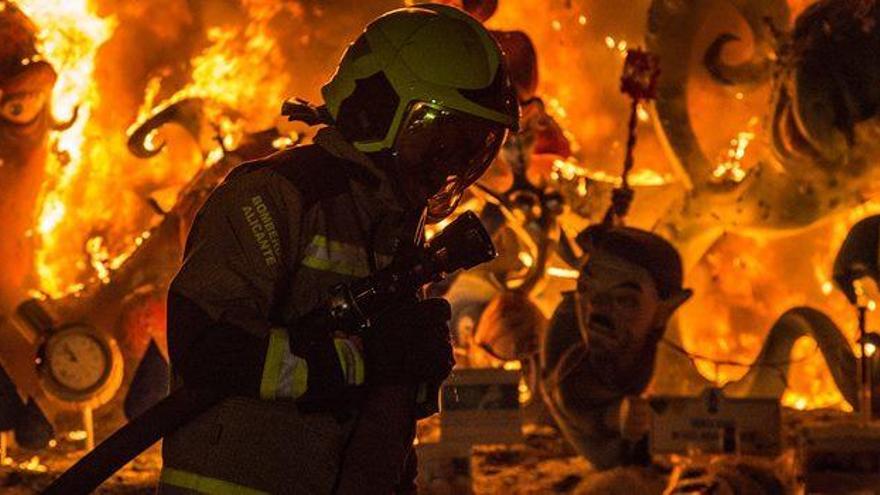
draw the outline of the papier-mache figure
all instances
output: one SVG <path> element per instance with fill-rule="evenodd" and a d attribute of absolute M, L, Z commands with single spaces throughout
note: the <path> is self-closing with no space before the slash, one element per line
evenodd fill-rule
<path fill-rule="evenodd" d="M 541 344 L 540 370 L 543 396 L 565 438 L 599 470 L 646 461 L 644 440 L 648 427 L 649 412 L 645 403 L 635 398 L 646 391 L 654 373 L 655 355 L 667 323 L 674 312 L 690 296 L 691 291 L 682 287 L 682 268 L 679 254 L 668 242 L 653 233 L 629 227 L 591 227 L 577 238 L 589 257 L 581 268 L 576 292 L 567 294 L 555 313 Z M 781 397 L 786 388 L 792 347 L 800 337 L 808 336 L 815 341 L 841 394 L 854 409 L 858 409 L 856 374 L 857 360 L 850 344 L 837 325 L 824 312 L 803 305 L 784 312 L 769 331 L 760 351 L 743 377 L 723 386 L 725 395 L 732 397 Z M 853 303 L 857 303 L 854 281 L 865 277 L 877 280 L 879 260 L 877 247 L 880 237 L 880 215 L 864 219 L 852 227 L 836 256 L 834 270 L 835 283 Z M 873 410 L 880 409 L 875 398 Z"/>
<path fill-rule="evenodd" d="M 48 154 L 48 132 L 59 125 L 52 120 L 49 99 L 58 74 L 42 57 L 37 47 L 37 28 L 25 14 L 13 4 L 0 0 L 0 190 L 0 222 L 5 228 L 0 244 L 0 314 L 8 313 L 26 294 L 23 288 L 32 272 L 33 245 L 26 232 L 33 228 L 34 213 L 45 172 L 45 161 Z"/>
<path fill-rule="evenodd" d="M 544 398 L 563 434 L 579 453 L 600 469 L 640 462 L 646 456 L 645 441 L 649 420 L 647 405 L 634 398 L 645 391 L 652 377 L 657 346 L 674 311 L 691 296 L 691 291 L 682 287 L 682 267 L 679 255 L 669 243 L 653 233 L 629 227 L 590 227 L 579 236 L 579 241 L 589 256 L 581 268 L 576 292 L 567 293 L 555 313 L 541 344 L 541 379 Z"/>

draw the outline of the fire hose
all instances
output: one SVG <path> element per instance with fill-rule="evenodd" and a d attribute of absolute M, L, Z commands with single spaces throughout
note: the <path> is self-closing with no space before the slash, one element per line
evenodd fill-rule
<path fill-rule="evenodd" d="M 297 323 L 306 329 L 343 328 L 354 334 L 369 332 L 370 319 L 392 307 L 402 297 L 412 297 L 426 284 L 440 281 L 459 269 L 468 269 L 495 258 L 496 254 L 491 238 L 475 214 L 466 212 L 455 220 L 425 246 L 418 248 L 410 255 L 395 260 L 387 267 L 371 275 L 347 284 L 341 284 L 333 287 L 326 302 L 300 318 Z M 90 493 L 115 472 L 163 437 L 172 433 L 226 397 L 217 391 L 181 387 L 115 432 L 66 471 L 43 491 L 43 495 L 84 495 Z M 426 384 L 435 399 L 440 384 Z"/>

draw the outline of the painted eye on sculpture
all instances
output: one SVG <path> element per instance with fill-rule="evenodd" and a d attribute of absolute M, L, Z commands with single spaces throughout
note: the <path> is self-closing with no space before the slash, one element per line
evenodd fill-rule
<path fill-rule="evenodd" d="M 23 125 L 28 124 L 34 120 L 44 108 L 46 100 L 46 93 L 42 92 L 30 92 L 28 93 L 15 93 L 6 96 L 0 105 L 0 118 L 15 124 Z"/>

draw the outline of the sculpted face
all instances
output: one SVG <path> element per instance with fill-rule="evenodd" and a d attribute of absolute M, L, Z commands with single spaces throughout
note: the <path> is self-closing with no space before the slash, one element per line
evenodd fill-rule
<path fill-rule="evenodd" d="M 28 167 L 35 154 L 46 153 L 42 150 L 50 125 L 50 118 L 48 110 L 48 102 L 55 80 L 55 72 L 46 64 L 35 64 L 33 68 L 22 72 L 12 79 L 0 81 L 0 159 L 3 165 L 20 170 Z"/>
<path fill-rule="evenodd" d="M 643 268 L 602 250 L 591 254 L 578 285 L 577 299 L 581 333 L 590 348 L 597 353 L 614 355 L 620 363 L 628 365 L 637 358 L 658 328 L 662 329 L 667 320 L 662 310 L 663 302 L 658 295 L 654 282 L 649 273 Z"/>
<path fill-rule="evenodd" d="M 44 142 L 49 127 L 48 100 L 57 76 L 51 66 L 40 57 L 37 48 L 36 26 L 13 4 L 0 0 L 0 160 L 0 164 L 10 168 L 24 168 Z"/>

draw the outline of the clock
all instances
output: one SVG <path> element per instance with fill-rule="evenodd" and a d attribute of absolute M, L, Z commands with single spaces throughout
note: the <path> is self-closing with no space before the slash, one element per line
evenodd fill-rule
<path fill-rule="evenodd" d="M 55 329 L 46 337 L 38 352 L 37 365 L 41 383 L 48 394 L 54 398 L 78 407 L 96 407 L 106 402 L 118 390 L 122 380 L 122 363 L 120 351 L 114 341 L 87 324 L 71 324 Z"/>

